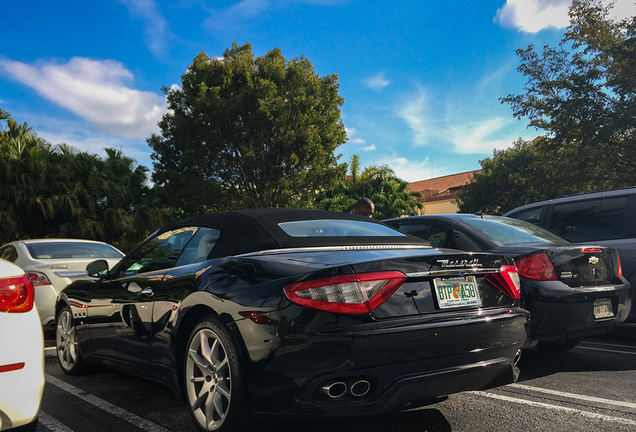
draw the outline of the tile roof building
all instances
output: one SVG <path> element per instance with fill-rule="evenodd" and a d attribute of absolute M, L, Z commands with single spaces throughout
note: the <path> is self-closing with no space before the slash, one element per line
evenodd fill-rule
<path fill-rule="evenodd" d="M 417 191 L 421 193 L 423 202 L 425 207 L 423 214 L 439 214 L 458 213 L 459 209 L 454 200 L 457 195 L 462 191 L 464 185 L 473 181 L 474 175 L 480 172 L 480 170 L 466 172 L 409 183 L 409 187 L 411 191 Z"/>

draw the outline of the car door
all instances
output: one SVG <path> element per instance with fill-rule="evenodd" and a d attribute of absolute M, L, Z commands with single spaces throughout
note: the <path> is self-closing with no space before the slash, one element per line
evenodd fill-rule
<path fill-rule="evenodd" d="M 209 278 L 211 274 L 205 270 L 214 267 L 214 260 L 208 260 L 209 255 L 215 246 L 220 235 L 220 231 L 216 229 L 207 227 L 199 227 L 173 267 L 167 270 L 161 283 L 153 287 L 153 323 L 151 347 L 152 367 L 156 372 L 169 371 L 173 366 L 171 362 L 172 355 L 170 346 L 173 321 L 179 309 L 181 302 L 192 293 L 199 290 L 206 281 L 201 278 Z M 223 269 L 217 269 L 220 275 L 226 275 Z"/>
<path fill-rule="evenodd" d="M 137 369 L 149 367 L 151 363 L 150 344 L 153 329 L 152 323 L 154 292 L 161 284 L 168 269 L 173 267 L 196 231 L 196 227 L 185 227 L 157 234 L 143 244 L 123 260 L 92 294 L 90 304 L 87 309 L 87 316 L 91 337 L 91 351 L 97 356 L 117 363 L 121 366 Z"/>

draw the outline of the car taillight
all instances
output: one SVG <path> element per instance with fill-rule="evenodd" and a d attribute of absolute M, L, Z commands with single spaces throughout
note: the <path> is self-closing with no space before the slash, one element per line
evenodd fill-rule
<path fill-rule="evenodd" d="M 34 288 L 33 283 L 26 275 L 10 278 L 0 279 L 0 312 L 18 313 L 32 310 L 34 303 Z"/>
<path fill-rule="evenodd" d="M 621 263 L 620 256 L 618 252 L 616 252 L 617 264 L 617 275 L 618 277 L 622 277 L 623 276 Z"/>
<path fill-rule="evenodd" d="M 599 247 L 584 247 L 580 249 L 582 253 L 599 253 L 603 250 Z"/>
<path fill-rule="evenodd" d="M 549 258 L 545 252 L 541 252 L 539 253 L 515 260 L 519 275 L 530 279 L 546 281 L 551 280 L 557 280 L 557 275 L 554 267 Z"/>
<path fill-rule="evenodd" d="M 520 299 L 520 281 L 518 271 L 515 266 L 507 265 L 503 265 L 498 273 L 490 273 L 485 275 L 484 279 L 504 293 L 507 296 L 512 299 Z"/>
<path fill-rule="evenodd" d="M 51 285 L 51 283 L 47 276 L 43 273 L 37 272 L 26 272 L 26 276 L 31 280 L 33 281 L 34 286 L 49 285 Z"/>
<path fill-rule="evenodd" d="M 315 309 L 337 313 L 358 315 L 370 313 L 378 307 L 396 291 L 407 278 L 403 273 L 395 271 L 383 272 L 344 275 L 325 278 L 293 284 L 284 287 L 284 291 L 289 300 L 299 305 Z"/>

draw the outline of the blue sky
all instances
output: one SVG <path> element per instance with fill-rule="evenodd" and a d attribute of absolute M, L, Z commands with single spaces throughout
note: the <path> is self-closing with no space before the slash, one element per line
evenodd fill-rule
<path fill-rule="evenodd" d="M 340 93 L 345 100 L 341 115 L 350 140 L 336 150 L 344 163 L 358 153 L 362 166 L 387 165 L 408 182 L 479 169 L 479 161 L 492 155 L 494 149 L 504 149 L 518 138 L 533 139 L 539 131 L 527 128 L 527 119 L 516 121 L 509 106 L 497 100 L 511 93 L 522 93 L 525 80 L 516 69 L 520 63 L 514 50 L 529 46 L 557 45 L 568 23 L 567 8 L 571 0 L 240 0 L 103 0 L 97 1 L 3 0 L 0 18 L 3 42 L 0 46 L 0 106 L 20 123 L 25 122 L 51 144 L 63 143 L 104 156 L 103 148 L 115 148 L 151 169 L 152 163 L 146 138 L 159 130 L 156 124 L 167 109 L 161 88 L 180 84 L 180 77 L 201 50 L 213 57 L 220 56 L 233 43 L 251 42 L 256 56 L 278 46 L 288 60 L 302 55 L 311 60 L 318 75 L 339 74 Z M 636 9 L 633 0 L 617 0 L 614 10 L 618 18 L 633 15 Z"/>

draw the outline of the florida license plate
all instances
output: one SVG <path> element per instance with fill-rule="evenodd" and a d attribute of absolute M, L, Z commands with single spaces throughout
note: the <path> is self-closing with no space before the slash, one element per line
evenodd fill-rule
<path fill-rule="evenodd" d="M 595 319 L 599 319 L 604 318 L 613 317 L 614 315 L 612 304 L 610 299 L 599 299 L 594 302 L 594 313 Z"/>
<path fill-rule="evenodd" d="M 479 306 L 481 302 L 475 276 L 469 276 L 464 278 L 447 278 L 449 279 L 438 278 L 434 279 L 434 283 L 435 291 L 439 306 L 443 309 L 468 306 Z"/>

